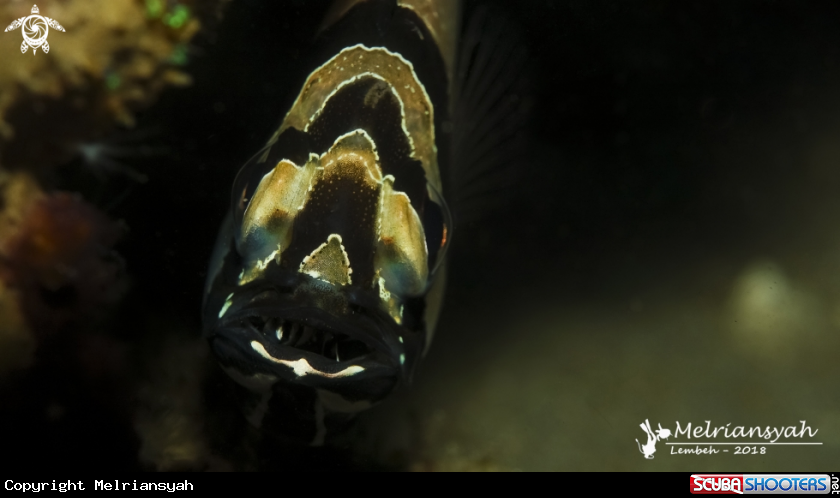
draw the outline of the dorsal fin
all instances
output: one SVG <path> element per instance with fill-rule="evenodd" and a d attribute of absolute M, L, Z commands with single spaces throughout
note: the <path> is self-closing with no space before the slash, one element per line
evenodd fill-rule
<path fill-rule="evenodd" d="M 524 130 L 530 107 L 528 53 L 514 25 L 498 13 L 479 6 L 472 14 L 461 39 L 455 78 L 453 83 L 452 144 L 451 203 L 457 224 L 477 218 L 504 203 L 516 187 L 527 149 Z"/>

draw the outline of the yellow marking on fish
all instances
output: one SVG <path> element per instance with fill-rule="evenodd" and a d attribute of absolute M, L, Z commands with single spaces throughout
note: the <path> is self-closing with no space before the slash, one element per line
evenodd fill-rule
<path fill-rule="evenodd" d="M 337 234 L 331 234 L 326 242 L 322 244 L 308 256 L 304 257 L 299 269 L 300 272 L 335 285 L 348 285 L 352 283 L 351 276 L 352 270 L 347 253 L 343 245 L 341 236 Z"/>
<path fill-rule="evenodd" d="M 303 88 L 281 126 L 268 143 L 273 144 L 284 131 L 291 127 L 304 131 L 315 120 L 331 97 L 344 86 L 364 77 L 375 77 L 390 86 L 401 106 L 402 128 L 409 140 L 411 148 L 411 157 L 420 161 L 426 173 L 426 179 L 438 190 L 442 189 L 437 161 L 437 148 L 435 144 L 434 111 L 431 99 L 416 74 L 412 63 L 398 54 L 381 47 L 370 48 L 359 44 L 344 49 L 310 74 Z M 358 61 L 345 72 L 342 62 L 346 56 Z"/>

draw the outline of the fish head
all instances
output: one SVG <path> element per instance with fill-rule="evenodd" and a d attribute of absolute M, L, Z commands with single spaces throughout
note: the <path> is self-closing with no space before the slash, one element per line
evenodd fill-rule
<path fill-rule="evenodd" d="M 334 411 L 354 411 L 375 404 L 411 378 L 430 340 L 441 293 L 429 291 L 444 284 L 442 267 L 450 236 L 451 221 L 445 201 L 430 181 L 410 194 L 400 188 L 412 182 L 383 173 L 375 142 L 362 128 L 341 134 L 322 152 L 297 157 L 282 150 L 289 136 L 300 135 L 292 128 L 275 143 L 260 152 L 240 170 L 233 187 L 231 212 L 220 233 L 207 282 L 204 312 L 205 334 L 217 359 L 229 375 L 246 388 L 264 393 L 309 388 Z"/>

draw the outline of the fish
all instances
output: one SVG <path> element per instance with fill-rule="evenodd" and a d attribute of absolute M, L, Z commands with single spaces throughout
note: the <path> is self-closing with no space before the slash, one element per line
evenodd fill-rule
<path fill-rule="evenodd" d="M 454 187 L 496 166 L 492 159 L 470 158 L 452 145 L 453 137 L 469 143 L 470 131 L 509 120 L 512 110 L 487 112 L 470 121 L 455 118 L 460 114 L 454 98 L 468 87 L 475 96 L 483 90 L 474 83 L 494 74 L 481 70 L 480 35 L 466 36 L 467 47 L 458 55 L 461 5 L 456 0 L 339 0 L 331 5 L 320 28 L 311 71 L 301 83 L 299 93 L 267 145 L 242 166 L 232 184 L 231 207 L 221 225 L 208 270 L 202 310 L 203 334 L 220 366 L 237 387 L 244 415 L 253 426 L 278 438 L 318 446 L 347 426 L 356 414 L 374 406 L 411 381 L 431 343 L 442 306 L 454 220 L 446 199 Z M 473 99 L 472 108 L 499 109 L 499 85 L 488 86 L 484 98 Z M 456 68 L 457 58 L 471 60 L 471 70 Z M 492 69 L 504 84 L 505 66 L 496 64 Z M 453 166 L 452 162 L 484 165 L 472 168 Z"/>

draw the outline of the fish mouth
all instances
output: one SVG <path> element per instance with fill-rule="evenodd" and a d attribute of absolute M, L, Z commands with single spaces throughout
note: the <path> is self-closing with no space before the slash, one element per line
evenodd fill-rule
<path fill-rule="evenodd" d="M 372 331 L 356 328 L 332 319 L 316 309 L 307 309 L 279 315 L 251 314 L 240 321 L 240 327 L 244 327 L 250 339 L 251 349 L 270 362 L 284 364 L 305 359 L 309 365 L 325 376 L 336 375 L 335 368 L 344 368 L 354 365 L 361 368 L 365 365 L 380 364 L 390 356 L 388 345 L 378 339 Z"/>
<path fill-rule="evenodd" d="M 366 303 L 366 293 L 340 295 L 342 306 L 324 307 L 322 301 L 304 292 L 279 292 L 275 289 L 252 289 L 236 294 L 229 309 L 222 319 L 216 321 L 208 336 L 212 349 L 225 368 L 231 367 L 248 378 L 258 374 L 268 375 L 279 380 L 344 394 L 347 399 L 381 399 L 401 383 L 409 379 L 411 373 L 408 369 L 422 352 L 420 337 L 397 324 L 384 312 L 373 307 L 373 297 Z"/>
<path fill-rule="evenodd" d="M 246 309 L 226 325 L 221 335 L 237 343 L 251 355 L 256 354 L 273 364 L 290 366 L 291 362 L 305 360 L 321 377 L 330 377 L 342 369 L 355 365 L 367 370 L 375 368 L 380 370 L 384 367 L 398 367 L 398 362 L 391 361 L 393 357 L 401 354 L 399 341 L 389 341 L 379 327 L 349 322 L 317 308 L 277 309 L 265 309 L 261 307 L 256 309 Z"/>
<path fill-rule="evenodd" d="M 337 363 L 352 361 L 363 358 L 375 352 L 377 348 L 372 344 L 347 333 L 319 325 L 316 320 L 302 320 L 284 319 L 279 317 L 259 315 L 251 315 L 245 319 L 244 323 L 254 332 L 260 335 L 260 343 L 271 346 L 273 350 L 284 348 L 310 354 L 317 355 Z"/>

